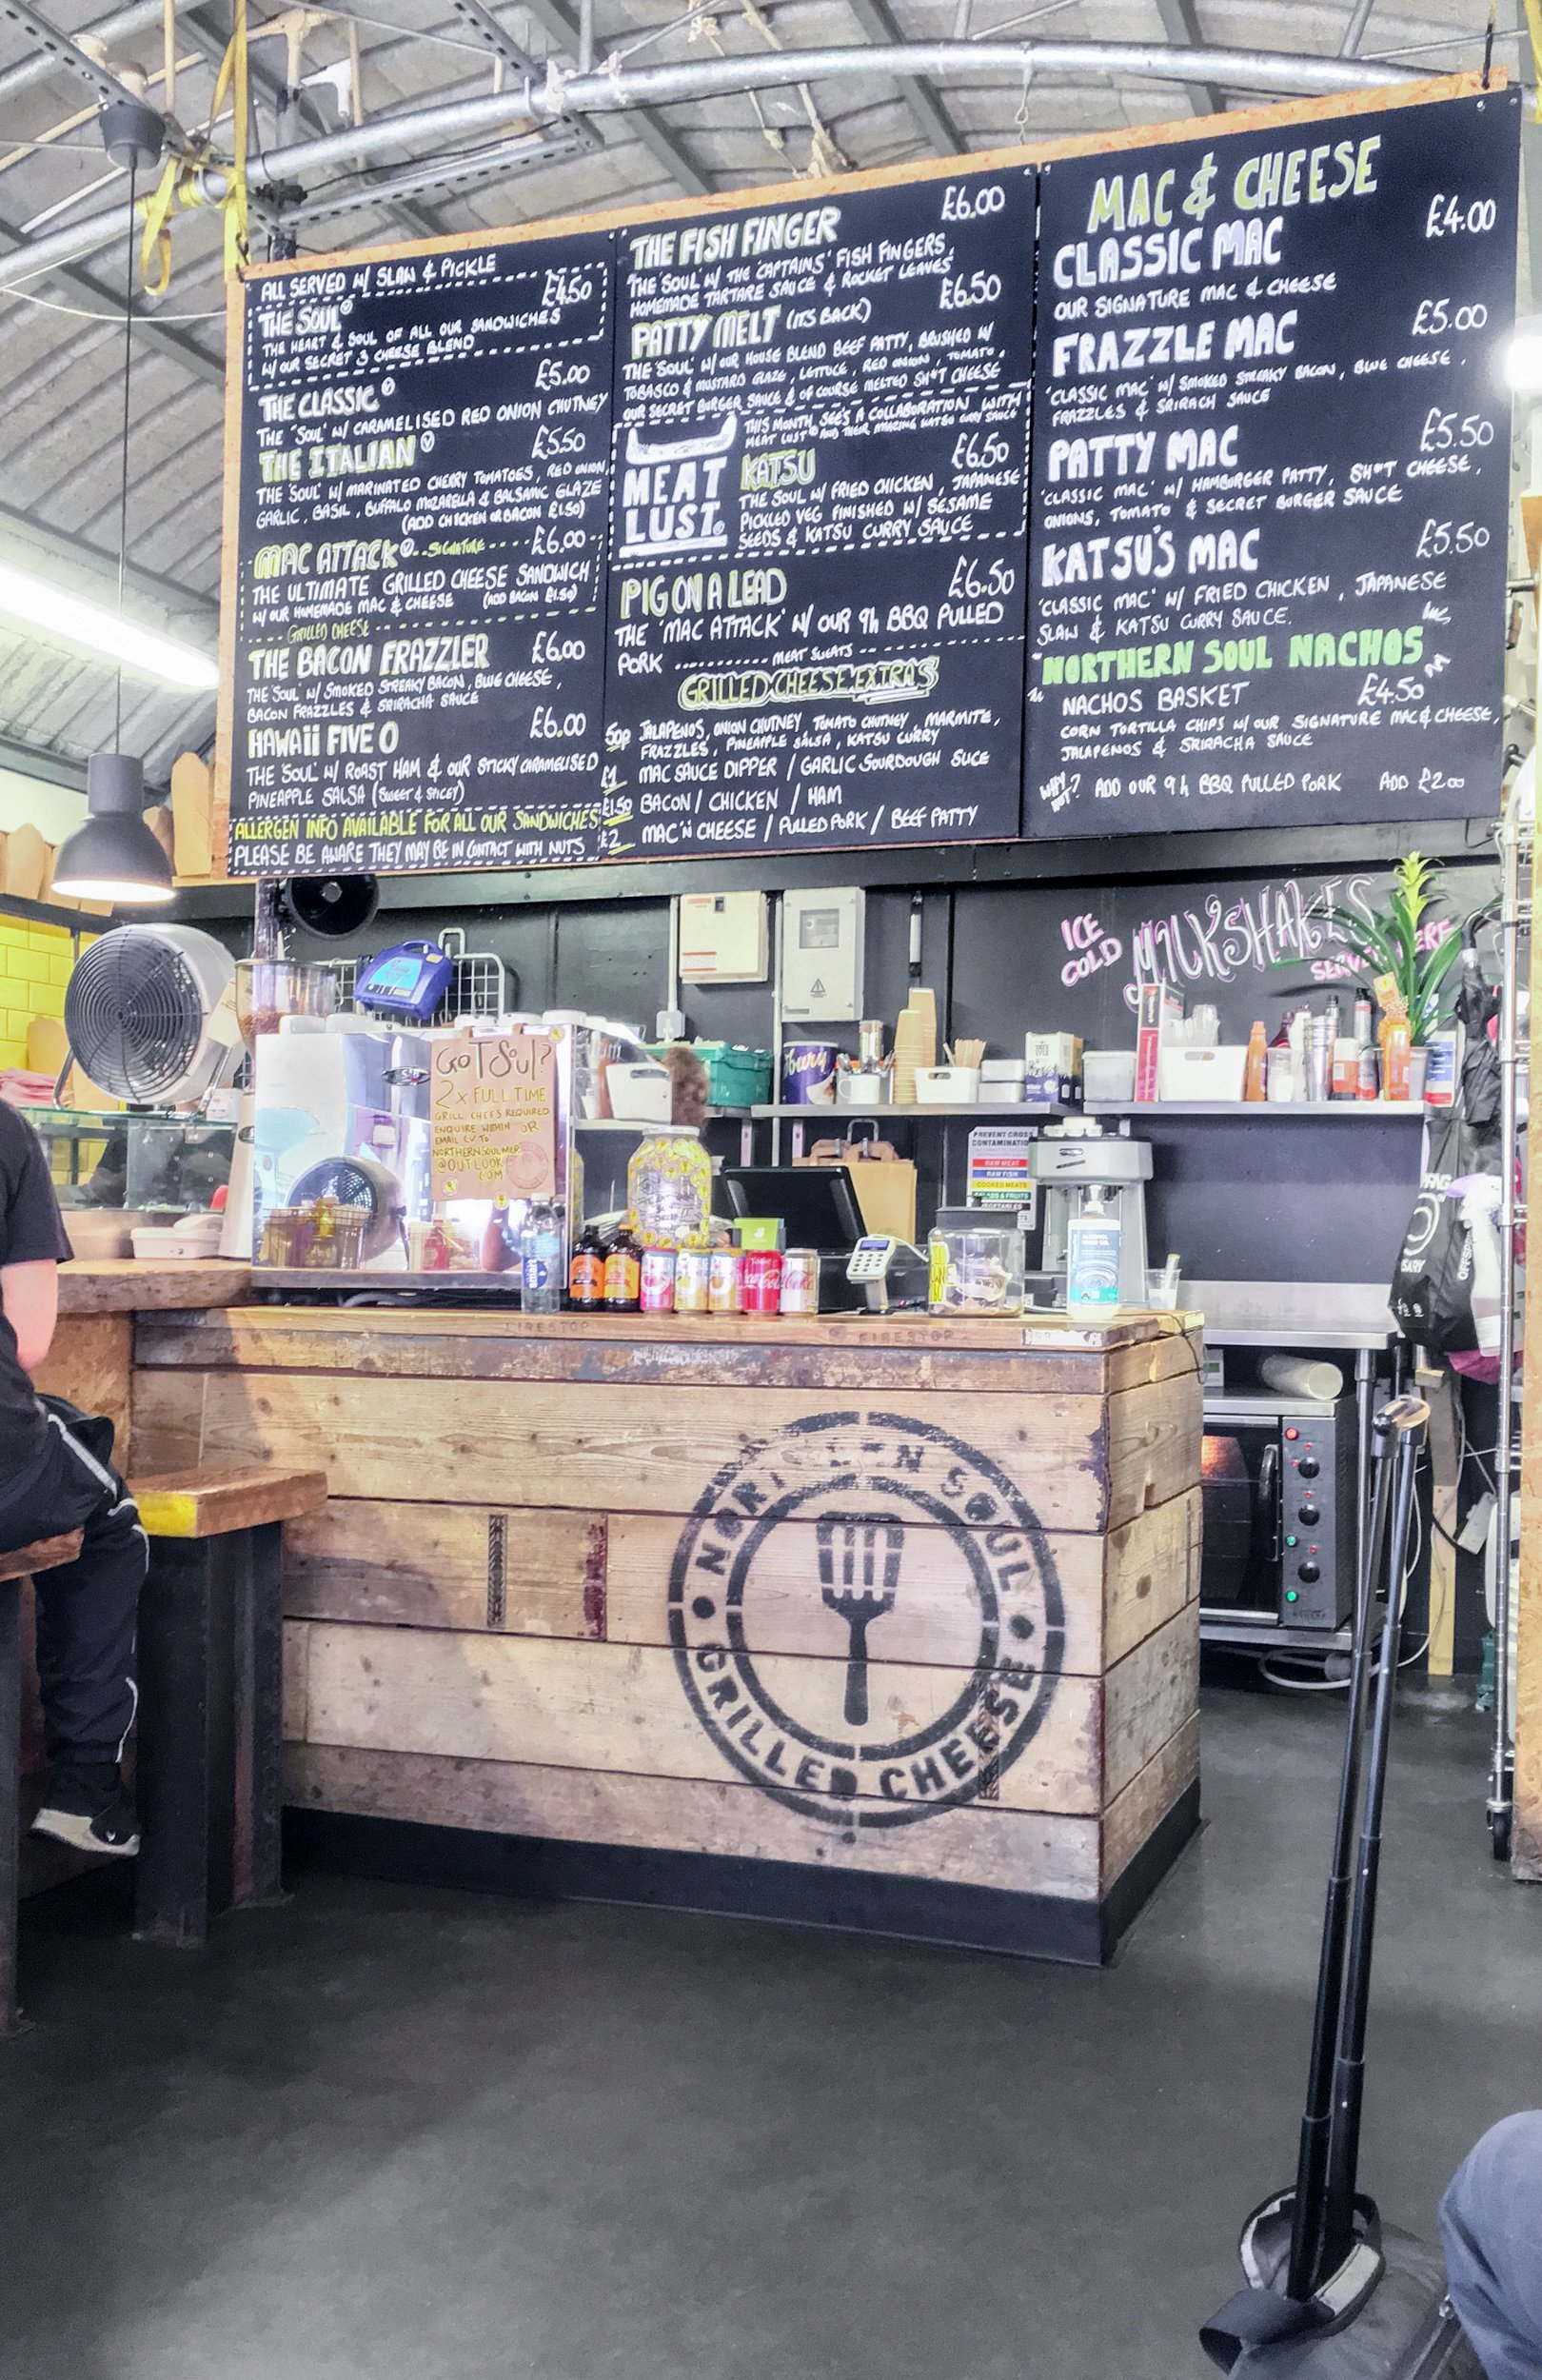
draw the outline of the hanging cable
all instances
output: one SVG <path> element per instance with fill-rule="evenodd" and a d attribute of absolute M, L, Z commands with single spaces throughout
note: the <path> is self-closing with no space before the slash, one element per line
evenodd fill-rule
<path fill-rule="evenodd" d="M 136 238 L 137 158 L 128 167 L 129 197 L 125 269 L 124 316 L 123 405 L 120 454 L 120 490 L 117 570 L 117 607 L 120 621 L 124 614 L 126 584 L 134 292 Z M 123 664 L 120 658 L 115 674 L 115 709 L 113 751 L 121 751 L 123 706 Z"/>

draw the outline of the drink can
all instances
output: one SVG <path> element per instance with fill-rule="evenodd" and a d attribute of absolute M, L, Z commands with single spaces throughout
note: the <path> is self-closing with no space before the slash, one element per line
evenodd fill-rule
<path fill-rule="evenodd" d="M 662 1313 L 673 1310 L 675 1300 L 676 1257 L 674 1250 L 650 1248 L 643 1251 L 641 1265 L 640 1296 L 641 1311 L 644 1313 Z"/>
<path fill-rule="evenodd" d="M 781 1281 L 781 1311 L 785 1314 L 818 1313 L 819 1309 L 820 1284 L 820 1261 L 818 1252 L 810 1249 L 789 1249 L 783 1253 Z"/>
<path fill-rule="evenodd" d="M 676 1252 L 674 1280 L 674 1307 L 677 1312 L 706 1313 L 710 1306 L 711 1252 L 703 1248 L 683 1248 Z"/>
<path fill-rule="evenodd" d="M 744 1313 L 773 1315 L 779 1313 L 783 1263 L 781 1254 L 775 1250 L 748 1250 L 742 1254 L 741 1273 L 742 1306 Z"/>
<path fill-rule="evenodd" d="M 709 1308 L 713 1314 L 732 1314 L 741 1311 L 741 1255 L 737 1249 L 716 1249 L 711 1252 L 710 1267 Z"/>

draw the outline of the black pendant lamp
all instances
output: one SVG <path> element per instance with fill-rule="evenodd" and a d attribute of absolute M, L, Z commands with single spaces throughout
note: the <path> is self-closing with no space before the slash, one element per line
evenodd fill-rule
<path fill-rule="evenodd" d="M 142 760 L 121 752 L 123 677 L 121 662 L 117 669 L 113 749 L 92 756 L 88 763 L 88 821 L 59 847 L 51 885 L 58 893 L 125 905 L 151 905 L 170 900 L 175 890 L 170 861 L 144 817 L 146 795 Z M 132 356 L 132 318 L 137 176 L 159 161 L 164 142 L 164 121 L 148 106 L 115 103 L 102 109 L 101 128 L 108 153 L 129 172 L 128 235 L 126 277 L 118 557 L 118 610 L 122 615 L 126 565 Z"/>

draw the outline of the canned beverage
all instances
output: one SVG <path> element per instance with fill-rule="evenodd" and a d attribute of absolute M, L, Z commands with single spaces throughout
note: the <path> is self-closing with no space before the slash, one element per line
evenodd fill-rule
<path fill-rule="evenodd" d="M 703 1248 L 682 1248 L 675 1255 L 674 1290 L 674 1309 L 678 1312 L 706 1313 L 710 1306 L 711 1252 Z"/>
<path fill-rule="evenodd" d="M 650 1248 L 643 1250 L 641 1262 L 640 1305 L 642 1313 L 659 1313 L 672 1311 L 675 1303 L 676 1256 L 674 1250 Z"/>
<path fill-rule="evenodd" d="M 709 1308 L 714 1314 L 732 1314 L 741 1310 L 741 1253 L 736 1249 L 716 1249 L 711 1252 L 710 1267 Z"/>
<path fill-rule="evenodd" d="M 748 1250 L 742 1254 L 741 1277 L 742 1306 L 744 1313 L 774 1315 L 779 1312 L 783 1263 L 782 1255 L 777 1250 Z"/>
<path fill-rule="evenodd" d="M 781 1284 L 781 1311 L 785 1314 L 818 1313 L 819 1309 L 820 1280 L 820 1260 L 818 1252 L 810 1249 L 789 1249 L 783 1253 Z"/>

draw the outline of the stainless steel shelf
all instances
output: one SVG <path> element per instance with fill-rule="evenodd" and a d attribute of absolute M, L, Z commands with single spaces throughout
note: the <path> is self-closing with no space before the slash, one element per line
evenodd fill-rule
<path fill-rule="evenodd" d="M 758 1105 L 745 1112 L 757 1120 L 785 1120 L 809 1123 L 944 1120 L 959 1118 L 1054 1121 L 1070 1112 L 1058 1106 L 1019 1102 L 964 1104 L 903 1103 L 866 1107 L 829 1106 L 811 1104 Z"/>
<path fill-rule="evenodd" d="M 1145 1102 L 1088 1102 L 1082 1112 L 1090 1116 L 1230 1118 L 1245 1117 L 1278 1121 L 1303 1118 L 1374 1121 L 1423 1119 L 1427 1111 L 1423 1101 L 1340 1101 L 1279 1102 L 1236 1101 L 1208 1102 L 1164 1101 Z"/>

